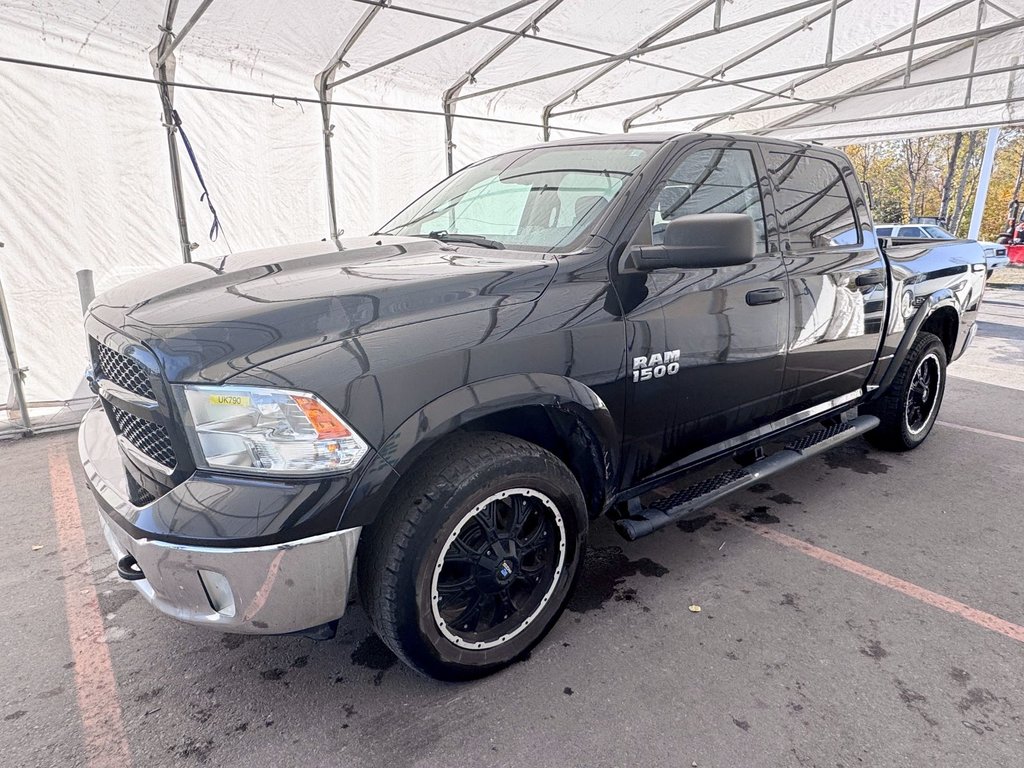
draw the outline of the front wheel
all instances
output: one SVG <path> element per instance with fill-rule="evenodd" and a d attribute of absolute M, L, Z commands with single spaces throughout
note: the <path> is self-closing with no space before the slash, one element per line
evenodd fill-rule
<path fill-rule="evenodd" d="M 885 450 L 898 451 L 910 450 L 922 444 L 932 429 L 940 407 L 946 382 L 946 352 L 941 340 L 931 333 L 924 332 L 919 335 L 890 386 L 880 398 L 866 407 L 865 411 L 878 417 L 881 423 L 877 428 L 866 435 L 869 442 Z"/>
<path fill-rule="evenodd" d="M 366 531 L 358 574 L 363 605 L 382 640 L 413 668 L 432 677 L 451 680 L 471 679 L 492 673 L 525 656 L 557 620 L 575 584 L 585 545 L 587 518 L 583 495 L 572 473 L 551 453 L 523 440 L 495 433 L 468 433 L 452 437 L 409 473 L 387 518 Z"/>

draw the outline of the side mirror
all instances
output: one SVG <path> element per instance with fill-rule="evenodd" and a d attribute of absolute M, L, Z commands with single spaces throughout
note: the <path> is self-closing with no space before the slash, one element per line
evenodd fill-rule
<path fill-rule="evenodd" d="M 637 246 L 631 250 L 630 257 L 634 267 L 642 272 L 666 268 L 693 269 L 744 265 L 753 260 L 755 248 L 754 220 L 746 214 L 710 213 L 683 216 L 670 220 L 664 232 L 663 244 Z"/>

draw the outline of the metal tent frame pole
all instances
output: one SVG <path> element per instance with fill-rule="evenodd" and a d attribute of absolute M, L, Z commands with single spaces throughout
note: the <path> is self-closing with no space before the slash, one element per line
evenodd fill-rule
<path fill-rule="evenodd" d="M 337 207 L 334 180 L 332 142 L 334 126 L 331 122 L 331 107 L 322 88 L 323 78 L 322 74 L 317 76 L 315 83 L 320 99 L 320 106 L 322 122 L 322 136 L 324 155 L 326 188 L 328 201 L 329 232 L 330 238 L 337 243 L 341 233 L 338 227 L 337 216 Z"/>
<path fill-rule="evenodd" d="M 173 87 L 176 59 L 174 52 L 214 0 L 203 0 L 177 35 L 172 32 L 179 0 L 167 0 L 160 29 L 161 36 L 157 45 L 149 54 L 162 105 L 162 120 L 165 127 L 170 165 L 173 197 L 182 258 L 185 263 L 191 262 L 192 243 L 189 236 L 179 156 L 176 137 L 177 129 L 174 123 L 173 108 Z"/>
<path fill-rule="evenodd" d="M 29 437 L 33 432 L 32 422 L 23 385 L 23 378 L 27 369 L 21 367 L 19 363 L 6 300 L 3 288 L 2 279 L 0 279 L 0 340 L 3 346 L 21 422 L 22 434 Z"/>
<path fill-rule="evenodd" d="M 973 40 L 971 59 L 969 69 L 972 77 L 968 79 L 964 102 L 965 107 L 970 105 L 974 80 L 973 75 L 976 68 L 978 49 L 980 37 L 976 36 Z M 985 0 L 978 0 L 978 6 L 975 30 L 978 33 L 981 29 L 985 19 L 986 4 Z"/>
<path fill-rule="evenodd" d="M 328 97 L 334 88 L 441 44 L 472 30 L 482 27 L 499 18 L 539 0 L 519 0 L 490 14 L 389 58 L 364 68 L 348 76 L 335 78 L 339 67 L 348 65 L 343 59 L 379 11 L 389 6 L 386 2 L 376 3 L 368 7 L 325 68 L 313 79 L 321 107 L 325 168 L 328 198 L 330 236 L 340 248 L 340 231 L 337 222 L 337 205 L 334 178 L 332 140 L 334 127 L 331 123 L 331 101 Z M 449 176 L 452 171 L 452 114 L 450 102 L 445 101 L 444 113 L 446 129 L 447 165 Z M 482 64 L 481 68 L 498 56 L 513 42 L 514 38 Z M 465 83 L 457 85 L 459 90 Z"/>
<path fill-rule="evenodd" d="M 328 202 L 329 229 L 331 238 L 340 249 L 339 239 L 342 233 L 338 226 L 337 206 L 334 173 L 332 143 L 334 126 L 331 122 L 332 103 L 329 98 L 329 80 L 334 77 L 339 67 L 348 67 L 345 57 L 373 20 L 377 13 L 383 9 L 384 5 L 375 5 L 366 9 L 322 71 L 315 76 L 314 82 L 320 105 L 322 121 L 322 136 L 324 152 L 325 174 Z"/>
<path fill-rule="evenodd" d="M 916 5 L 915 14 L 911 23 L 890 33 L 876 38 L 864 45 L 857 48 L 848 55 L 861 55 L 878 49 L 882 46 L 889 44 L 910 33 L 912 43 L 916 38 L 917 30 L 926 25 L 946 16 L 974 0 L 960 0 L 936 11 L 920 20 Z M 753 111 L 772 98 L 771 96 L 763 96 L 742 104 L 730 112 L 711 115 L 709 117 L 714 118 L 695 126 L 693 130 L 700 131 L 705 129 L 722 119 L 738 113 Z M 788 91 L 792 91 L 822 77 L 832 69 L 825 69 L 792 80 L 776 90 L 779 95 Z M 826 66 L 830 67 L 833 60 L 831 46 L 826 55 Z M 790 105 L 774 105 L 766 109 L 785 107 Z M 636 127 L 651 125 L 656 123 L 636 124 Z M 907 76 L 912 69 L 908 59 Z M 830 22 L 834 22 L 835 18 L 834 13 Z M 830 36 L 835 30 L 830 27 Z"/>
<path fill-rule="evenodd" d="M 906 53 L 911 49 L 905 45 L 886 50 L 834 59 L 831 66 L 826 67 L 821 64 L 815 64 L 749 75 L 733 79 L 715 79 L 698 87 L 686 89 L 689 93 L 718 88 L 735 86 L 757 81 L 818 71 L 822 73 L 844 66 Z M 1024 27 L 1024 17 L 1013 21 L 987 27 L 977 31 L 973 30 L 915 43 L 915 49 L 929 48 L 962 41 L 970 41 L 979 36 L 983 38 L 993 37 L 1005 32 Z M 552 117 L 595 110 L 669 96 L 680 95 L 683 89 L 672 90 L 636 96 L 572 109 L 553 112 Z M 480 91 L 472 95 L 481 95 L 486 91 Z"/>
<path fill-rule="evenodd" d="M 667 95 L 636 111 L 623 120 L 623 131 L 628 132 L 634 121 L 647 114 L 657 111 L 674 99 L 679 97 L 691 89 L 716 78 L 721 78 L 726 71 L 756 57 L 802 31 L 806 30 L 814 23 L 834 13 L 833 9 L 830 7 L 816 10 L 784 28 L 775 34 L 745 49 L 696 79 L 691 81 L 671 95 Z M 853 0 L 838 0 L 837 9 L 849 4 Z"/>
<path fill-rule="evenodd" d="M 632 60 L 639 64 L 652 64 L 637 59 L 645 54 L 680 46 L 686 43 L 747 27 L 783 15 L 830 2 L 830 0 L 803 0 L 805 1 L 767 13 L 756 15 L 731 24 L 723 25 L 716 30 L 705 31 L 657 43 L 630 51 L 628 54 L 617 54 L 604 56 L 595 60 L 525 78 L 460 96 L 458 100 L 477 98 L 491 94 L 508 90 L 512 88 L 574 73 L 616 61 Z M 567 114 L 564 112 L 552 114 Z"/>
<path fill-rule="evenodd" d="M 338 79 L 328 83 L 325 89 L 329 90 L 339 85 L 346 83 L 403 60 L 478 28 L 485 26 L 491 22 L 521 8 L 538 2 L 538 0 L 516 0 L 516 2 L 501 8 L 494 12 L 449 32 L 429 40 L 419 45 L 362 69 L 350 75 Z"/>
<path fill-rule="evenodd" d="M 910 37 L 909 41 L 910 49 L 908 52 L 904 75 L 904 84 L 908 85 L 910 81 L 913 68 L 913 57 L 915 50 L 916 38 L 919 27 L 919 21 L 921 0 L 915 0 L 914 4 L 912 20 L 910 27 Z"/>
<path fill-rule="evenodd" d="M 563 0 L 547 0 L 544 5 L 534 12 L 503 40 L 494 47 L 446 90 L 442 96 L 442 107 L 445 118 L 445 146 L 447 175 L 453 174 L 453 153 L 455 146 L 453 141 L 455 116 L 454 101 L 466 84 L 473 83 L 481 71 L 492 63 L 519 40 L 524 38 L 529 30 L 535 30 L 540 21 L 563 2 Z M 545 127 L 545 138 L 548 131 Z"/>
<path fill-rule="evenodd" d="M 995 153 L 1000 132 L 1000 127 L 991 127 L 988 131 L 987 139 L 981 166 L 968 234 L 968 238 L 976 240 L 979 235 L 994 162 Z"/>
<path fill-rule="evenodd" d="M 830 144 L 839 145 L 853 141 L 868 141 L 874 139 L 886 139 L 897 136 L 921 136 L 964 131 L 971 131 L 994 127 L 1024 127 L 1024 122 L 1007 122 L 1005 118 L 1000 120 L 975 121 L 964 123 L 950 123 L 923 128 L 901 129 L 889 129 L 877 132 L 870 132 L 852 133 L 839 135 L 831 134 L 825 138 Z"/>
<path fill-rule="evenodd" d="M 646 128 L 698 120 L 707 120 L 689 130 L 696 132 L 704 131 L 721 120 L 742 114 L 790 108 L 807 108 L 805 103 L 793 103 L 752 106 L 708 113 L 689 115 L 633 124 L 632 128 Z M 906 90 L 901 83 L 897 85 L 881 87 L 854 93 L 849 91 L 822 97 L 823 108 L 828 108 L 847 99 L 863 96 L 871 96 Z M 957 82 L 964 80 L 971 76 L 968 72 L 911 83 L 911 89 Z M 974 73 L 974 77 L 980 77 L 1021 71 L 1020 64 L 1004 66 L 988 70 L 980 70 Z M 925 61 L 915 62 L 915 67 L 933 63 L 935 59 Z M 949 111 L 962 111 L 962 105 L 944 108 Z M 745 129 L 755 133 L 769 129 L 765 128 L 755 129 Z"/>
<path fill-rule="evenodd" d="M 877 77 L 840 92 L 829 104 L 805 110 L 799 113 L 774 120 L 753 131 L 754 134 L 763 135 L 788 127 L 798 128 L 859 121 L 859 119 L 823 121 L 809 125 L 800 121 L 829 109 L 834 110 L 838 105 L 851 99 L 863 96 L 906 89 L 902 84 L 892 87 L 875 87 L 898 78 L 905 68 L 901 65 L 882 74 Z M 969 44 L 961 42 L 950 46 L 937 54 L 914 61 L 913 68 L 924 67 L 955 54 L 964 51 Z M 934 84 L 944 84 L 965 79 L 966 75 L 955 75 L 937 79 L 943 82 Z M 937 111 L 959 111 L 961 106 L 946 106 Z M 911 86 L 921 88 L 922 82 Z"/>
<path fill-rule="evenodd" d="M 905 69 L 900 66 L 838 94 L 832 103 L 823 106 L 810 108 L 800 113 L 775 120 L 752 132 L 761 135 L 788 127 L 798 128 L 811 126 L 801 121 L 828 108 L 833 108 L 843 102 L 856 97 L 907 89 L 902 85 L 876 88 L 875 86 L 891 81 L 900 75 Z M 914 60 L 913 69 L 923 68 L 938 61 L 966 50 L 972 43 L 968 41 L 960 41 L 926 58 Z M 939 85 L 963 80 L 978 76 L 978 72 L 968 72 L 911 84 L 909 88 L 919 88 L 926 85 Z M 925 114 L 940 111 L 957 112 L 969 107 L 965 105 L 949 106 Z M 818 127 L 852 121 L 841 120 L 839 121 L 823 121 L 813 124 Z M 1012 70 L 1004 66 L 987 72 L 987 74 L 998 74 Z"/>
<path fill-rule="evenodd" d="M 825 61 L 826 64 L 830 64 L 832 60 L 834 52 L 835 33 L 838 9 L 838 0 L 832 0 L 829 16 L 829 23 Z"/>
<path fill-rule="evenodd" d="M 578 96 L 579 92 L 606 76 L 620 66 L 637 50 L 651 45 L 698 15 L 713 4 L 715 5 L 715 29 L 719 27 L 722 0 L 700 0 L 700 1 L 642 39 L 635 46 L 619 55 L 623 57 L 605 64 L 596 71 L 585 76 L 544 106 L 542 112 L 543 138 L 545 142 L 550 141 L 550 119 L 552 111 L 567 100 Z"/>
<path fill-rule="evenodd" d="M 170 42 L 163 51 L 159 54 L 155 63 L 156 66 L 163 65 L 192 29 L 213 2 L 213 0 L 202 0 L 197 9 L 177 34 L 170 32 L 170 25 L 166 22 L 172 21 L 175 14 L 174 10 L 170 10 L 170 20 L 165 13 L 165 24 L 161 28 L 162 32 L 164 30 L 173 37 Z"/>
<path fill-rule="evenodd" d="M 546 44 L 602 57 L 599 63 L 628 60 L 635 65 L 694 77 L 697 73 L 659 62 L 641 59 L 636 51 L 625 54 L 614 54 L 602 49 L 550 37 L 540 34 L 533 34 L 530 39 Z M 417 8 L 406 7 L 390 3 L 385 6 L 389 11 L 442 21 L 459 25 L 472 24 L 471 20 Z M 514 34 L 516 30 L 489 23 L 480 24 L 477 28 L 506 35 Z M 369 5 L 379 4 L 382 0 L 352 0 L 356 2 Z M 585 69 L 598 65 L 594 62 L 578 65 L 578 69 Z M 736 26 L 744 26 L 750 24 L 751 20 L 736 22 Z M 828 0 L 812 0 L 811 4 L 817 4 Z M 764 92 L 757 88 L 747 87 L 748 90 Z M 539 79 L 547 79 L 545 74 Z"/>
<path fill-rule="evenodd" d="M 963 106 L 942 106 L 881 115 L 877 114 L 853 117 L 848 117 L 838 120 L 832 120 L 804 123 L 797 123 L 788 129 L 794 131 L 854 123 L 887 120 L 897 120 L 903 118 L 965 111 Z M 1024 102 L 1024 97 L 1006 99 L 1004 98 L 982 102 L 976 102 L 966 109 L 994 107 Z M 768 131 L 757 130 L 750 132 L 754 135 L 770 135 Z M 922 129 L 923 132 L 930 132 L 930 129 Z M 773 129 L 773 132 L 782 129 Z"/>

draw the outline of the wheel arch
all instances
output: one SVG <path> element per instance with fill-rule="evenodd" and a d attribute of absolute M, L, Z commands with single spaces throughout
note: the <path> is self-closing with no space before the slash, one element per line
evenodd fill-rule
<path fill-rule="evenodd" d="M 928 332 L 933 334 L 941 340 L 945 349 L 947 360 L 952 362 L 959 333 L 960 318 L 956 309 L 951 304 L 941 304 L 928 315 L 917 333 Z"/>
<path fill-rule="evenodd" d="M 372 524 L 387 509 L 388 501 L 404 475 L 447 437 L 459 431 L 493 431 L 511 435 L 538 445 L 553 453 L 568 466 L 579 482 L 592 517 L 602 514 L 610 501 L 619 469 L 620 433 L 606 405 L 594 391 L 578 381 L 553 374 L 512 374 L 460 387 L 436 399 L 413 413 L 382 443 L 372 464 L 363 473 L 349 500 L 341 522 L 344 527 Z"/>
<path fill-rule="evenodd" d="M 960 315 L 955 294 L 948 288 L 942 288 L 920 299 L 920 304 L 914 313 L 906 322 L 902 338 L 877 387 L 870 398 L 874 399 L 881 396 L 890 386 L 920 333 L 925 332 L 935 333 L 942 341 L 947 353 L 947 359 L 952 360 L 959 332 Z M 950 333 L 949 340 L 941 334 Z"/>

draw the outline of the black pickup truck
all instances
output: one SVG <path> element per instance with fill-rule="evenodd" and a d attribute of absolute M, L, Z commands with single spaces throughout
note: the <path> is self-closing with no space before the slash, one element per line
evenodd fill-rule
<path fill-rule="evenodd" d="M 345 611 L 353 582 L 377 633 L 410 666 L 440 679 L 482 676 L 523 657 L 556 621 L 580 575 L 589 522 L 606 514 L 630 541 L 692 514 L 721 497 L 861 434 L 883 449 L 906 450 L 921 444 L 932 428 L 943 396 L 946 368 L 970 344 L 985 283 L 985 253 L 972 242 L 877 243 L 862 190 L 845 155 L 827 148 L 736 135 L 634 134 L 544 144 L 485 159 L 447 178 L 370 237 L 285 247 L 186 264 L 123 285 L 95 300 L 86 318 L 98 404 L 80 427 L 80 453 L 118 570 L 158 609 L 185 622 L 243 633 L 328 633 Z M 649 503 L 652 489 L 690 476 L 690 487 Z"/>

